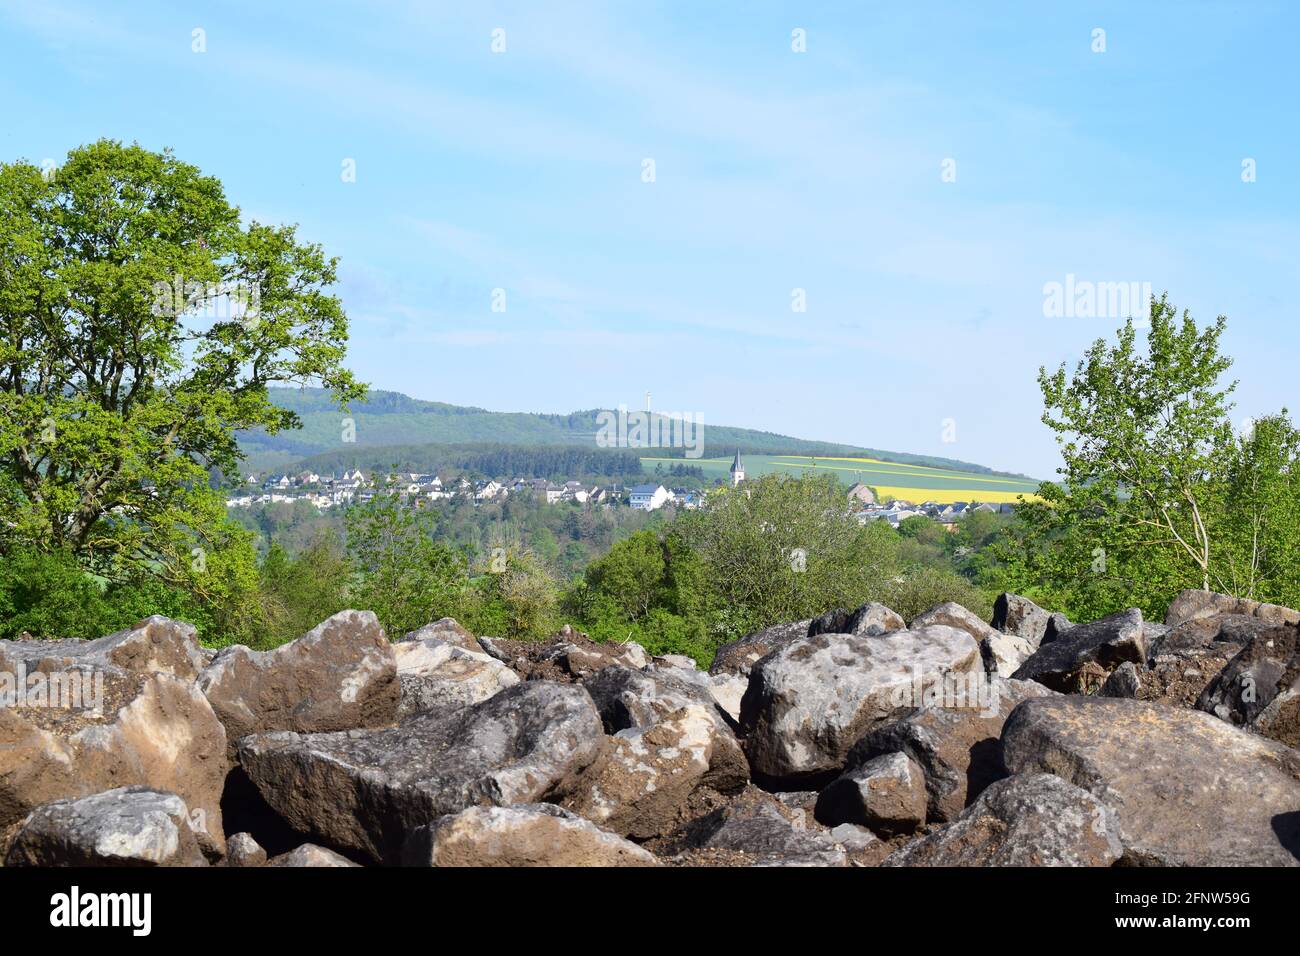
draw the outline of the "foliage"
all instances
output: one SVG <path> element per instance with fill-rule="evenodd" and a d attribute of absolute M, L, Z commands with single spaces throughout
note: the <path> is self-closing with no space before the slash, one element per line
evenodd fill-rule
<path fill-rule="evenodd" d="M 1095 343 L 1070 377 L 1063 367 L 1038 376 L 1045 400 L 1044 422 L 1057 432 L 1063 458 L 1062 485 L 1043 484 L 1041 499 L 1018 508 L 1015 530 L 992 547 L 1006 586 L 1083 620 L 1134 605 L 1151 615 L 1162 615 L 1171 595 L 1184 588 L 1203 588 L 1265 600 L 1295 601 L 1300 572 L 1296 545 L 1297 436 L 1284 411 L 1240 435 L 1233 427 L 1229 397 L 1235 385 L 1220 382 L 1231 361 L 1218 350 L 1225 319 L 1201 329 L 1186 311 L 1180 316 L 1164 297 L 1152 301 L 1146 350 L 1138 349 L 1132 319 L 1119 331 L 1117 344 Z"/>
<path fill-rule="evenodd" d="M 171 155 L 105 140 L 73 150 L 52 176 L 24 161 L 0 165 L 0 514 L 0 557 L 33 550 L 74 556 L 78 566 L 118 586 L 150 578 L 194 597 L 218 630 L 247 634 L 254 626 L 256 570 L 248 536 L 227 522 L 223 500 L 209 486 L 210 470 L 237 470 L 236 430 L 258 427 L 272 433 L 294 426 L 297 417 L 268 400 L 272 384 L 322 382 L 338 400 L 364 394 L 341 364 L 347 335 L 346 316 L 327 288 L 335 281 L 335 265 L 317 246 L 299 243 L 292 228 L 240 223 L 239 210 L 228 203 L 219 182 Z"/>
<path fill-rule="evenodd" d="M 432 511 L 407 507 L 397 494 L 386 491 L 348 509 L 346 516 L 347 544 L 351 573 L 356 576 L 351 601 L 357 607 L 373 610 L 388 633 L 396 637 L 456 611 L 466 584 L 467 564 L 464 554 L 434 540 L 436 517 Z"/>

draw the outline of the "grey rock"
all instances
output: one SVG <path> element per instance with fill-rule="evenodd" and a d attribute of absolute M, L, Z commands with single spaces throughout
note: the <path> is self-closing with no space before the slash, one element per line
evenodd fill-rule
<path fill-rule="evenodd" d="M 879 636 L 887 633 L 904 630 L 906 625 L 902 617 L 885 605 L 875 602 L 869 602 L 852 611 L 838 608 L 828 611 L 811 621 L 806 636 L 814 636 L 825 633 L 849 634 L 861 636 Z"/>
<path fill-rule="evenodd" d="M 829 826 L 848 823 L 865 826 L 882 835 L 891 835 L 911 832 L 926 821 L 927 793 L 923 771 L 911 758 L 901 753 L 891 753 L 874 758 L 839 777 L 821 792 L 816 808 L 816 818 Z"/>
<path fill-rule="evenodd" d="M 1034 648 L 1028 640 L 1014 634 L 996 632 L 981 641 L 980 648 L 985 669 L 988 674 L 1006 678 L 1011 677 L 1034 652 Z"/>
<path fill-rule="evenodd" d="M 260 866 L 266 863 L 268 859 L 266 851 L 249 833 L 241 832 L 228 838 L 225 865 L 229 867 L 251 867 Z"/>
<path fill-rule="evenodd" d="M 53 801 L 72 800 L 124 786 L 140 786 L 176 794 L 191 808 L 201 812 L 207 830 L 197 834 L 205 851 L 216 858 L 225 850 L 220 801 L 228 769 L 226 732 L 193 678 L 200 657 L 189 625 L 152 617 L 135 627 L 93 642 L 0 642 L 0 854 L 17 824 L 33 809 Z"/>
<path fill-rule="evenodd" d="M 1132 608 L 1087 624 L 1078 624 L 1049 644 L 1042 645 L 1013 675 L 1016 679 L 1037 681 L 1054 690 L 1068 692 L 1075 690 L 1079 674 L 1088 665 L 1094 665 L 1108 672 L 1125 660 L 1144 665 L 1147 657 L 1141 610 Z"/>
<path fill-rule="evenodd" d="M 240 738 L 253 733 L 285 729 L 305 734 L 393 724 L 397 717 L 399 694 L 394 650 L 373 612 L 349 610 L 335 614 L 305 635 L 271 651 L 257 652 L 239 644 L 223 649 L 198 677 L 199 686 L 226 728 L 232 754 Z"/>
<path fill-rule="evenodd" d="M 914 629 L 933 624 L 945 625 L 966 631 L 978 644 L 998 634 L 996 630 L 984 622 L 975 614 L 955 602 L 944 602 L 918 615 L 912 620 L 910 627 Z"/>
<path fill-rule="evenodd" d="M 615 665 L 603 669 L 583 682 L 598 710 L 607 733 L 611 735 L 639 728 L 648 728 L 685 707 L 698 706 L 707 710 L 711 728 L 708 771 L 701 783 L 724 793 L 730 793 L 742 789 L 749 779 L 749 766 L 738 739 L 714 702 L 714 684 L 701 672 L 658 668 L 635 670 Z"/>
<path fill-rule="evenodd" d="M 435 638 L 406 639 L 393 645 L 400 689 L 399 720 L 417 713 L 444 707 L 463 707 L 486 700 L 508 687 L 519 683 L 519 677 L 509 666 L 479 651 L 465 650 L 461 645 L 448 643 Z"/>
<path fill-rule="evenodd" d="M 927 795 L 927 818 L 936 821 L 951 821 L 991 783 L 1006 776 L 1000 739 L 1004 723 L 1018 704 L 1033 697 L 1054 694 L 1038 683 L 991 677 L 964 701 L 955 700 L 919 708 L 866 734 L 850 751 L 848 763 L 853 768 L 880 756 L 897 752 L 906 754 L 922 769 Z"/>
<path fill-rule="evenodd" d="M 472 633 L 457 622 L 454 618 L 445 617 L 404 635 L 397 643 L 434 640 L 453 645 L 474 653 L 483 653 L 482 646 Z"/>
<path fill-rule="evenodd" d="M 587 819 L 618 834 L 644 840 L 673 832 L 683 816 L 687 801 L 709 772 L 715 736 L 711 706 L 688 705 L 663 717 L 649 726 L 623 730 L 613 737 L 606 756 L 585 773 L 563 805 Z"/>
<path fill-rule="evenodd" d="M 32 866 L 206 866 L 206 861 L 190 823 L 190 811 L 178 795 L 132 785 L 76 799 L 52 802 L 35 810 L 22 822 L 5 859 L 5 867 Z"/>
<path fill-rule="evenodd" d="M 548 804 L 526 804 L 508 807 L 472 807 L 416 829 L 405 847 L 404 863 L 409 866 L 516 867 L 658 866 L 658 861 L 651 853 L 567 810 Z"/>
<path fill-rule="evenodd" d="M 1048 773 L 1017 775 L 990 785 L 955 821 L 889 855 L 882 866 L 1110 866 L 1120 858 L 1122 850 L 1116 813 L 1088 792 Z"/>
<path fill-rule="evenodd" d="M 1291 747 L 1300 747 L 1300 647 L 1297 627 L 1293 625 L 1274 626 L 1252 638 L 1209 683 L 1195 705 L 1237 726 L 1245 726 Z"/>
<path fill-rule="evenodd" d="M 1240 729 L 1203 712 L 1147 702 L 1071 695 L 1031 699 L 1017 706 L 1006 723 L 1002 737 L 1005 762 L 1012 773 L 1051 772 L 1091 793 L 1116 812 L 1119 822 L 1125 862 L 1139 865 L 1216 866 L 1300 865 L 1300 752 Z"/>
<path fill-rule="evenodd" d="M 983 673 L 979 649 L 968 633 L 949 627 L 934 625 L 915 630 L 894 632 L 888 640 L 846 635 L 820 635 L 796 641 L 768 655 L 754 668 L 742 703 L 741 724 L 745 737 L 745 749 L 753 772 L 784 787 L 831 778 L 839 773 L 854 742 L 903 708 L 912 708 L 945 684 L 963 682 L 970 673 Z"/>
<path fill-rule="evenodd" d="M 709 670 L 711 674 L 733 674 L 747 679 L 754 664 L 771 652 L 794 641 L 807 637 L 812 620 L 808 619 L 789 623 L 776 624 L 719 647 Z"/>
<path fill-rule="evenodd" d="M 1047 629 L 1051 614 L 1027 598 L 1004 591 L 995 601 L 992 622 L 993 628 L 1004 633 L 1014 635 L 1027 641 L 1032 651 L 1038 648 Z"/>
<path fill-rule="evenodd" d="M 697 822 L 693 836 L 699 846 L 742 853 L 758 866 L 833 867 L 847 866 L 847 857 L 843 847 L 832 841 L 826 834 L 803 827 L 796 827 L 776 800 L 758 791 L 747 791 L 741 797 Z"/>
<path fill-rule="evenodd" d="M 1271 625 L 1300 623 L 1300 611 L 1274 604 L 1268 604 L 1209 591 L 1189 589 L 1180 592 L 1171 603 L 1166 614 L 1165 624 L 1175 627 L 1186 622 L 1225 615 L 1235 615 L 1252 617 Z"/>
<path fill-rule="evenodd" d="M 1142 685 L 1138 670 L 1135 664 L 1127 660 L 1114 670 L 1102 685 L 1098 692 L 1098 696 L 1116 698 L 1137 699 Z"/>
<path fill-rule="evenodd" d="M 339 868 L 358 867 L 358 864 L 331 850 L 312 844 L 305 844 L 289 852 L 273 858 L 265 865 L 271 867 L 298 868 Z"/>
<path fill-rule="evenodd" d="M 410 717 L 394 728 L 315 734 L 276 732 L 246 737 L 240 743 L 239 762 L 267 804 L 295 829 L 339 848 L 352 849 L 376 861 L 395 862 L 407 837 L 415 828 L 472 805 L 534 802 L 561 798 L 602 751 L 604 736 L 599 714 L 581 686 L 529 680 L 509 688 L 486 701 L 464 709 L 435 711 Z"/>

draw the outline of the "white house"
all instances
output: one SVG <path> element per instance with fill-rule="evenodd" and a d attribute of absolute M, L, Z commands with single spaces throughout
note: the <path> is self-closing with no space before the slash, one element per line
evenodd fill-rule
<path fill-rule="evenodd" d="M 632 508 L 640 510 L 656 510 L 662 506 L 671 499 L 671 493 L 661 485 L 644 484 L 633 487 L 630 491 L 629 503 Z"/>

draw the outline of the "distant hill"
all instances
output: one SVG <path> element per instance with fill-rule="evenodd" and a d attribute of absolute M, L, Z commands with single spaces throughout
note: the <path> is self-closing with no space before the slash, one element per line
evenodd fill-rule
<path fill-rule="evenodd" d="M 238 438 L 247 458 L 244 470 L 255 472 L 289 470 L 300 464 L 318 471 L 349 467 L 383 467 L 387 464 L 441 460 L 446 457 L 444 446 L 561 446 L 571 448 L 597 448 L 598 410 L 577 411 L 566 415 L 489 411 L 484 409 L 415 399 L 397 392 L 372 391 L 367 401 L 354 404 L 345 417 L 323 389 L 271 389 L 272 402 L 299 415 L 303 428 L 273 436 L 259 431 L 242 432 Z M 703 423 L 704 456 L 715 457 L 739 450 L 748 454 L 782 454 L 816 456 L 856 456 L 991 475 L 1007 474 L 958 460 L 796 438 L 770 432 Z M 344 417 L 355 423 L 355 441 L 344 442 Z M 680 457 L 683 450 L 661 449 L 665 457 Z"/>

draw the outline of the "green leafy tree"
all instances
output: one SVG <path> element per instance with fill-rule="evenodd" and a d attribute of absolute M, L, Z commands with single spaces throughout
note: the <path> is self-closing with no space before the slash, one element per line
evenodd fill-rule
<path fill-rule="evenodd" d="M 351 571 L 341 541 L 330 529 L 320 533 L 297 557 L 291 556 L 278 542 L 272 544 L 260 567 L 260 581 L 266 631 L 266 645 L 274 646 L 302 635 L 330 616 L 348 607 Z"/>
<path fill-rule="evenodd" d="M 1139 349 L 1132 319 L 1120 331 L 1115 345 L 1098 340 L 1070 376 L 1064 367 L 1039 376 L 1046 409 L 1042 420 L 1057 433 L 1064 463 L 1061 484 L 1044 483 L 1040 500 L 1019 507 L 1014 531 L 992 546 L 1004 584 L 1083 618 L 1135 605 L 1150 614 L 1161 615 L 1173 593 L 1190 586 L 1271 599 L 1293 593 L 1298 568 L 1293 544 L 1296 435 L 1284 413 L 1264 420 L 1249 438 L 1236 435 L 1230 416 L 1233 384 L 1221 381 L 1232 361 L 1219 351 L 1225 318 L 1202 329 L 1186 311 L 1180 316 L 1164 296 L 1152 301 L 1146 349 Z"/>
<path fill-rule="evenodd" d="M 707 569 L 710 605 L 727 620 L 715 629 L 725 639 L 768 624 L 811 616 L 836 606 L 851 607 L 877 596 L 884 582 L 898 574 L 898 535 L 886 524 L 878 522 L 861 523 L 847 515 L 843 489 L 834 475 L 799 476 L 766 475 L 737 488 L 723 488 L 709 495 L 708 507 L 679 519 L 681 537 Z"/>
<path fill-rule="evenodd" d="M 386 488 L 368 501 L 349 507 L 345 517 L 349 563 L 353 575 L 352 602 L 357 607 L 373 610 L 388 633 L 396 637 L 457 611 L 467 583 L 467 562 L 463 554 L 435 540 L 436 516 L 429 510 L 410 507 Z"/>
<path fill-rule="evenodd" d="M 114 582 L 146 575 L 197 594 L 205 604 L 223 607 L 221 627 L 239 628 L 257 578 L 249 536 L 227 522 L 223 503 L 209 485 L 213 472 L 238 473 L 237 431 L 256 428 L 272 433 L 297 425 L 296 416 L 271 404 L 266 391 L 273 384 L 323 383 L 342 402 L 364 392 L 343 365 L 348 323 L 337 298 L 329 293 L 337 266 L 317 246 L 299 242 L 293 228 L 244 223 L 217 181 L 171 155 L 103 140 L 74 150 L 51 176 L 25 161 L 0 165 L 0 514 L 0 556 L 27 547 L 74 554 L 81 567 Z"/>

